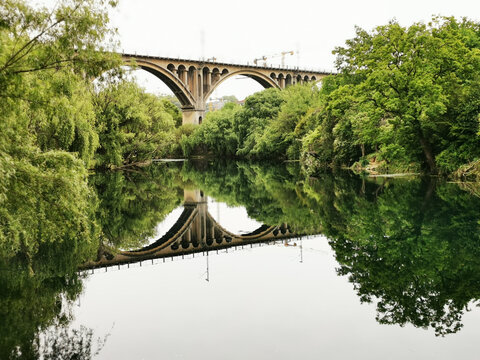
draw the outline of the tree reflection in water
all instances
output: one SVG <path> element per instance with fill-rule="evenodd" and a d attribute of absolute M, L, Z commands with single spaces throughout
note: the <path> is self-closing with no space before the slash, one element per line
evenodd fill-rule
<path fill-rule="evenodd" d="M 216 198 L 233 205 L 241 204 L 246 207 L 249 215 L 259 221 L 271 224 L 285 222 L 297 233 L 321 233 L 327 236 L 339 263 L 338 274 L 348 276 L 362 302 L 377 302 L 377 322 L 384 324 L 412 324 L 417 327 L 432 327 L 438 336 L 456 332 L 462 327 L 461 319 L 470 304 L 476 304 L 480 297 L 480 199 L 460 189 L 457 185 L 440 181 L 435 178 L 363 179 L 350 173 L 322 174 L 316 178 L 304 179 L 292 163 L 289 167 L 232 164 L 226 167 L 212 166 L 199 172 L 194 166 L 185 166 L 182 174 Z"/>

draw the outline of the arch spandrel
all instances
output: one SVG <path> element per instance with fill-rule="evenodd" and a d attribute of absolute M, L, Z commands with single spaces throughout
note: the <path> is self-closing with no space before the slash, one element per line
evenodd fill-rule
<path fill-rule="evenodd" d="M 196 103 L 194 98 L 190 92 L 175 74 L 171 71 L 146 60 L 138 59 L 131 61 L 128 59 L 125 61 L 126 65 L 131 65 L 132 63 L 138 67 L 152 74 L 158 78 L 166 84 L 174 94 L 177 98 L 183 107 L 188 108 L 194 108 Z"/>
<path fill-rule="evenodd" d="M 222 75 L 218 80 L 214 82 L 208 92 L 204 93 L 204 100 L 206 101 L 211 95 L 218 86 L 226 80 L 238 75 L 246 76 L 256 81 L 265 88 L 269 88 L 272 87 L 280 89 L 280 87 L 275 80 L 268 76 L 268 75 L 261 72 L 249 69 L 239 70 Z"/>

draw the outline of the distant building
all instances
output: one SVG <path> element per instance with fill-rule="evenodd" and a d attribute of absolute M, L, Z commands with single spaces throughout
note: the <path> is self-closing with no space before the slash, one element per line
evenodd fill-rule
<path fill-rule="evenodd" d="M 217 99 L 211 101 L 206 104 L 206 112 L 219 110 L 229 101 L 226 101 L 222 99 Z"/>
<path fill-rule="evenodd" d="M 238 100 L 233 96 L 225 96 L 223 97 L 218 99 L 214 99 L 206 104 L 206 112 L 219 110 L 228 103 L 229 103 L 233 102 L 243 106 L 245 102 L 245 100 Z"/>

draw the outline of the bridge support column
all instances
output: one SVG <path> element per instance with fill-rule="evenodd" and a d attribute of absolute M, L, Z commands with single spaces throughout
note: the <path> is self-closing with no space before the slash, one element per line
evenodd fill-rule
<path fill-rule="evenodd" d="M 195 124 L 197 125 L 201 123 L 204 118 L 205 114 L 205 110 L 189 109 L 182 109 L 182 115 L 183 117 L 182 124 Z"/>

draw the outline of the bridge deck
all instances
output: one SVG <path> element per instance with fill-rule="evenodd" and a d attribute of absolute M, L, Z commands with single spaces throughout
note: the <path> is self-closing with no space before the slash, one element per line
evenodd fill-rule
<path fill-rule="evenodd" d="M 145 55 L 126 53 L 121 53 L 122 56 L 132 58 L 142 58 L 155 60 L 159 60 L 171 62 L 192 63 L 214 66 L 238 67 L 241 68 L 257 69 L 262 70 L 267 69 L 277 71 L 283 71 L 287 72 L 295 71 L 305 73 L 317 74 L 322 75 L 332 75 L 337 74 L 333 71 L 330 71 L 322 69 L 307 69 L 296 67 L 281 67 L 270 65 L 263 66 L 248 64 L 223 62 L 211 61 L 199 59 L 194 59 L 176 58 Z"/>

